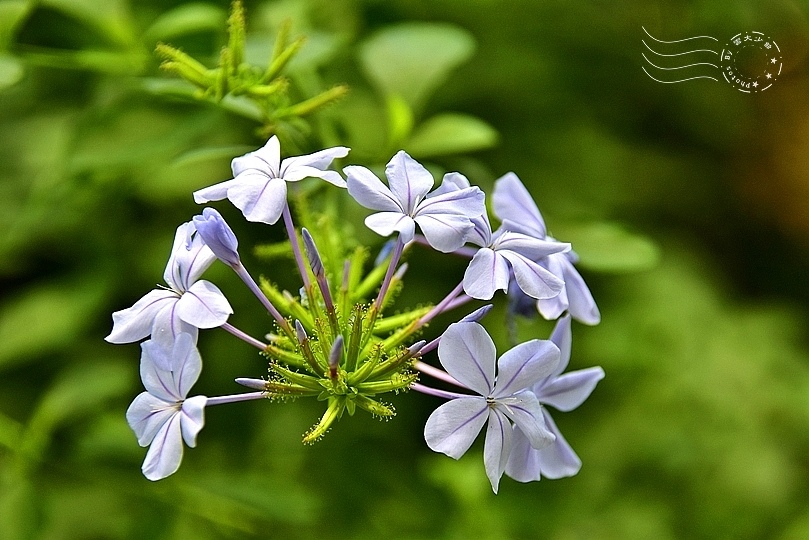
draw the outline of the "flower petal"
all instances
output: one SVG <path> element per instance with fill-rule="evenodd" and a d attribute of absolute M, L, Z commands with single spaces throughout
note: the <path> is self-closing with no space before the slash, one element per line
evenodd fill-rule
<path fill-rule="evenodd" d="M 444 175 L 441 183 L 438 188 L 437 188 L 426 196 L 426 198 L 430 198 L 450 192 L 459 190 L 470 187 L 470 182 L 465 176 L 457 172 L 449 172 Z"/>
<path fill-rule="evenodd" d="M 286 202 L 287 191 L 286 182 L 279 178 L 271 178 L 248 171 L 238 175 L 239 183 L 234 184 L 228 191 L 228 198 L 243 214 L 248 221 L 265 223 L 271 225 L 276 223 L 280 217 Z"/>
<path fill-rule="evenodd" d="M 552 373 L 559 363 L 560 351 L 552 341 L 535 339 L 518 345 L 504 353 L 498 360 L 498 373 L 492 397 L 499 398 L 510 396 L 529 388 Z"/>
<path fill-rule="evenodd" d="M 560 362 L 550 377 L 556 377 L 566 370 L 571 356 L 572 341 L 571 318 L 569 314 L 558 320 L 549 339 L 560 349 Z"/>
<path fill-rule="evenodd" d="M 450 325 L 440 338 L 438 349 L 439 360 L 449 374 L 464 385 L 483 396 L 490 396 L 494 385 L 496 349 L 494 343 L 488 333 L 480 324 L 472 322 L 461 322 Z"/>
<path fill-rule="evenodd" d="M 206 396 L 195 396 L 184 401 L 180 413 L 180 418 L 181 430 L 183 439 L 188 446 L 192 448 L 196 446 L 196 437 L 204 425 L 204 410 L 207 400 Z"/>
<path fill-rule="evenodd" d="M 245 171 L 252 169 L 263 173 L 272 178 L 280 177 L 280 144 L 277 136 L 272 136 L 263 147 L 240 157 L 234 158 L 231 163 L 232 171 L 235 177 L 241 174 Z"/>
<path fill-rule="evenodd" d="M 509 283 L 509 269 L 507 260 L 488 248 L 482 248 L 475 253 L 465 272 L 463 280 L 464 292 L 471 297 L 482 300 L 487 300 L 492 298 L 496 290 L 507 290 Z"/>
<path fill-rule="evenodd" d="M 571 247 L 569 243 L 565 243 L 554 241 L 542 240 L 516 232 L 506 230 L 498 236 L 495 249 L 509 250 L 517 253 L 535 262 L 552 254 L 559 253 L 568 252 Z"/>
<path fill-rule="evenodd" d="M 126 415 L 127 422 L 136 435 L 141 446 L 146 446 L 150 444 L 160 429 L 177 411 L 175 403 L 165 401 L 147 392 L 142 392 L 133 401 L 127 410 Z"/>
<path fill-rule="evenodd" d="M 174 347 L 154 340 L 150 340 L 141 344 L 140 375 L 145 389 L 154 396 L 172 405 L 177 402 L 182 400 L 185 396 L 181 394 L 179 387 L 172 372 Z M 179 334 L 186 337 L 190 338 L 189 334 Z"/>
<path fill-rule="evenodd" d="M 312 177 L 316 178 L 320 178 L 338 187 L 344 188 L 347 185 L 345 181 L 336 171 L 324 171 L 313 167 L 303 166 L 299 166 L 286 173 L 284 176 L 284 180 L 288 182 L 295 182 L 303 179 Z"/>
<path fill-rule="evenodd" d="M 484 451 L 484 465 L 493 490 L 496 495 L 498 491 L 499 482 L 505 469 L 511 449 L 511 442 L 513 431 L 512 427 L 504 415 L 495 408 L 489 408 L 488 423 L 485 440 Z"/>
<path fill-rule="evenodd" d="M 542 409 L 535 395 L 531 392 L 526 391 L 513 396 L 496 400 L 495 407 L 513 421 L 527 437 L 532 447 L 538 449 L 546 447 L 555 440 L 555 436 L 548 430 L 543 417 Z"/>
<path fill-rule="evenodd" d="M 544 239 L 547 234 L 544 221 L 533 199 L 516 174 L 509 172 L 495 182 L 492 196 L 494 213 L 503 222 L 509 220 L 515 227 L 507 227 L 508 229 L 541 239 Z"/>
<path fill-rule="evenodd" d="M 154 481 L 167 477 L 177 471 L 182 460 L 183 448 L 181 437 L 180 414 L 176 411 L 160 429 L 155 436 L 147 453 L 142 468 L 142 472 L 147 479 Z"/>
<path fill-rule="evenodd" d="M 342 158 L 347 156 L 349 152 L 349 148 L 339 146 L 321 150 L 311 154 L 291 157 L 286 159 L 281 162 L 281 176 L 286 178 L 287 174 L 300 167 L 311 167 L 316 169 L 323 170 L 330 166 L 334 159 Z"/>
<path fill-rule="evenodd" d="M 540 458 L 540 452 L 546 450 L 552 446 L 552 445 L 542 450 L 537 450 L 533 448 L 527 438 L 515 424 L 513 429 L 512 446 L 511 452 L 505 470 L 505 474 L 517 481 L 524 482 L 538 481 L 541 479 Z M 559 440 L 559 436 L 553 444 Z"/>
<path fill-rule="evenodd" d="M 450 400 L 439 407 L 431 414 L 426 423 L 424 433 L 426 443 L 432 450 L 443 453 L 458 460 L 471 446 L 486 421 L 488 407 L 485 400 L 479 397 L 469 397 Z"/>
<path fill-rule="evenodd" d="M 202 204 L 213 201 L 221 200 L 227 198 L 227 192 L 233 185 L 239 183 L 239 180 L 231 179 L 193 192 L 194 201 L 198 204 Z"/>
<path fill-rule="evenodd" d="M 418 205 L 416 209 L 417 214 L 447 214 L 458 215 L 469 218 L 476 218 L 485 214 L 485 194 L 476 186 L 471 187 L 449 192 L 436 196 L 427 198 Z"/>
<path fill-rule="evenodd" d="M 202 280 L 195 283 L 188 291 L 183 294 L 177 303 L 176 311 L 178 316 L 184 321 L 198 328 L 214 328 L 222 325 L 233 312 L 232 308 L 223 294 L 212 282 Z"/>
<path fill-rule="evenodd" d="M 159 343 L 161 347 L 168 351 L 172 351 L 175 343 L 179 336 L 183 333 L 188 333 L 196 344 L 198 333 L 198 328 L 181 319 L 178 313 L 178 307 L 179 299 L 176 300 L 159 312 L 155 318 L 154 324 L 152 330 L 152 336 L 151 341 Z M 171 363 L 161 364 L 160 357 L 155 357 L 155 361 L 161 369 L 171 371 Z M 167 354 L 164 358 L 169 358 L 171 354 Z"/>
<path fill-rule="evenodd" d="M 168 306 L 174 304 L 178 298 L 177 293 L 167 290 L 157 289 L 149 292 L 129 308 L 112 313 L 113 325 L 111 333 L 104 339 L 108 342 L 118 344 L 136 342 L 150 335 L 157 315 Z"/>
<path fill-rule="evenodd" d="M 172 351 L 172 372 L 177 395 L 182 399 L 186 397 L 191 387 L 195 384 L 198 379 L 202 369 L 202 360 L 195 343 L 188 334 L 183 333 L 178 336 Z"/>
<path fill-rule="evenodd" d="M 542 403 L 549 405 L 563 412 L 571 411 L 581 405 L 590 395 L 598 383 L 605 375 L 602 367 L 594 367 L 570 372 L 564 374 L 544 385 L 540 390 L 538 397 Z"/>
<path fill-rule="evenodd" d="M 580 274 L 566 257 L 563 264 L 564 272 L 564 277 L 569 304 L 569 309 L 572 316 L 577 320 L 585 324 L 592 325 L 597 325 L 600 321 L 600 313 L 589 289 Z"/>
<path fill-rule="evenodd" d="M 365 220 L 366 226 L 373 231 L 382 236 L 389 236 L 395 232 L 399 232 L 404 243 L 411 241 L 415 234 L 415 222 L 408 216 L 399 212 L 379 212 L 368 216 Z"/>
<path fill-rule="evenodd" d="M 541 299 L 537 301 L 536 305 L 539 312 L 546 320 L 555 320 L 570 307 L 567 292 L 567 288 L 564 287 L 558 296 L 548 299 Z M 564 280 L 564 266 L 566 262 L 565 254 L 553 254 L 544 259 L 543 263 L 552 274 Z"/>
<path fill-rule="evenodd" d="M 388 187 L 384 185 L 380 179 L 367 168 L 359 166 L 350 166 L 342 169 L 346 176 L 347 188 L 350 195 L 362 206 L 373 210 L 404 213 L 404 209 Z"/>
<path fill-rule="evenodd" d="M 405 151 L 401 150 L 395 154 L 386 166 L 385 172 L 391 192 L 407 214 L 413 216 L 418 205 L 433 186 L 434 179 L 427 169 L 408 155 Z"/>
<path fill-rule="evenodd" d="M 473 224 L 468 218 L 449 214 L 417 214 L 415 221 L 419 226 L 429 244 L 435 249 L 442 252 L 447 253 L 454 251 L 461 247 L 464 243 L 469 232 L 473 228 Z"/>
<path fill-rule="evenodd" d="M 564 286 L 564 282 L 559 278 L 549 271 L 531 260 L 515 252 L 508 250 L 498 250 L 497 252 L 508 260 L 514 273 L 515 279 L 522 290 L 531 297 L 539 299 L 551 298 L 557 296 L 562 290 Z"/>
<path fill-rule="evenodd" d="M 550 479 L 556 479 L 573 476 L 578 473 L 581 468 L 582 463 L 580 459 L 566 440 L 561 433 L 548 412 L 543 409 L 544 418 L 549 429 L 556 437 L 556 440 L 550 445 L 537 451 L 538 453 L 540 470 L 542 475 Z"/>
<path fill-rule="evenodd" d="M 178 227 L 171 254 L 164 273 L 164 280 L 170 285 L 172 289 L 179 293 L 185 292 L 210 266 L 216 258 L 210 249 L 196 232 L 196 228 L 193 222 L 186 222 Z"/>

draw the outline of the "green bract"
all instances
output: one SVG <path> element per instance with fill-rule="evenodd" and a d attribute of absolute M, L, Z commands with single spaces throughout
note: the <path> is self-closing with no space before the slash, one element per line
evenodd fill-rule
<path fill-rule="evenodd" d="M 422 319 L 433 306 L 422 307 L 387 317 L 381 314 L 400 284 L 400 277 L 394 276 L 391 286 L 379 305 L 368 301 L 366 295 L 376 289 L 382 281 L 387 264 L 380 264 L 363 276 L 362 263 L 369 257 L 366 248 L 357 248 L 345 262 L 333 302 L 326 302 L 322 291 L 315 280 L 302 289 L 303 298 L 296 298 L 267 280 L 261 279 L 261 289 L 284 316 L 295 323 L 296 333 L 276 327 L 277 333 L 269 335 L 269 343 L 263 353 L 270 361 L 268 378 L 263 389 L 272 400 L 308 396 L 327 402 L 327 409 L 318 423 L 304 435 L 304 443 L 312 443 L 321 438 L 346 410 L 352 416 L 358 407 L 380 418 L 388 418 L 396 415 L 392 405 L 379 401 L 377 395 L 408 389 L 417 379 L 417 374 L 411 370 L 413 359 L 423 344 L 417 343 L 409 348 L 404 345 L 410 343 L 423 326 Z M 339 346 L 332 358 L 337 361 L 329 362 L 335 343 Z"/>

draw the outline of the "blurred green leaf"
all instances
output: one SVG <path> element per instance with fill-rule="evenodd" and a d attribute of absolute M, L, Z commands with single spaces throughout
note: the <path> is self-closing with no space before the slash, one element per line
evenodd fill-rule
<path fill-rule="evenodd" d="M 395 149 L 399 147 L 403 141 L 407 139 L 411 132 L 414 124 L 414 117 L 412 109 L 405 100 L 396 94 L 388 94 L 386 101 L 386 106 L 388 114 L 389 130 L 389 146 Z"/>
<path fill-rule="evenodd" d="M 217 161 L 220 166 L 222 162 L 228 162 L 236 156 L 240 156 L 255 150 L 255 147 L 240 145 L 240 146 L 207 147 L 191 150 L 180 155 L 173 161 L 172 165 L 179 167 L 188 165 L 213 161 Z"/>
<path fill-rule="evenodd" d="M 498 135 L 495 129 L 485 122 L 475 117 L 463 114 L 445 113 L 433 117 L 427 120 L 420 125 L 407 143 L 405 148 L 416 157 L 430 157 L 469 152 L 492 147 L 497 143 Z"/>
<path fill-rule="evenodd" d="M 449 77 L 451 71 L 471 57 L 475 49 L 475 41 L 467 31 L 449 24 L 412 22 L 388 27 L 376 33 L 360 46 L 360 58 L 362 66 L 368 78 L 386 94 L 400 95 L 413 109 L 418 109 L 432 92 Z"/>
<path fill-rule="evenodd" d="M 599 222 L 562 229 L 561 239 L 572 243 L 574 251 L 580 256 L 580 267 L 600 272 L 619 273 L 644 271 L 655 267 L 660 262 L 660 249 L 652 240 L 647 237 L 627 230 L 619 224 L 610 222 Z"/>
<path fill-rule="evenodd" d="M 28 63 L 41 66 L 65 69 L 83 69 L 116 75 L 135 75 L 140 73 L 144 68 L 149 58 L 145 51 L 135 49 L 128 51 L 104 50 L 99 49 L 95 50 L 90 49 L 75 51 L 71 51 L 52 49 L 42 49 L 26 48 L 24 58 Z"/>
<path fill-rule="evenodd" d="M 24 74 L 24 67 L 21 60 L 9 54 L 0 53 L 0 90 L 14 85 L 21 80 Z"/>
<path fill-rule="evenodd" d="M 72 342 L 86 325 L 92 322 L 92 316 L 103 298 L 104 288 L 94 281 L 83 279 L 78 281 L 49 284 L 31 288 L 15 298 L 4 303 L 0 309 L 0 369 L 26 362 L 44 353 L 51 352 Z"/>
<path fill-rule="evenodd" d="M 227 11 L 215 5 L 204 3 L 187 3 L 179 6 L 160 15 L 144 33 L 144 39 L 149 42 L 166 41 L 175 37 L 193 33 L 206 31 L 221 32 L 224 27 L 227 16 Z"/>
<path fill-rule="evenodd" d="M 33 0 L 5 0 L 0 2 L 0 51 L 7 50 L 14 38 L 17 30 L 20 26 L 30 11 L 34 4 Z"/>
<path fill-rule="evenodd" d="M 100 363 L 96 362 L 92 363 L 74 365 L 59 376 L 56 382 L 47 392 L 40 402 L 26 430 L 21 449 L 28 460 L 37 460 L 41 458 L 54 428 L 68 420 L 104 412 L 103 404 L 128 392 L 136 371 L 132 366 L 112 362 Z"/>
<path fill-rule="evenodd" d="M 0 479 L 0 526 L 2 526 L 2 538 L 9 540 L 29 540 L 35 538 L 37 519 L 36 510 L 39 494 L 27 479 L 17 477 L 16 471 L 6 471 L 5 478 Z"/>
<path fill-rule="evenodd" d="M 40 0 L 40 5 L 56 9 L 94 28 L 114 44 L 126 46 L 132 45 L 135 41 L 134 27 L 130 18 L 128 2 L 124 0 Z"/>
<path fill-rule="evenodd" d="M 16 449 L 22 430 L 22 426 L 19 422 L 0 413 L 0 445 L 4 446 L 11 449 Z"/>

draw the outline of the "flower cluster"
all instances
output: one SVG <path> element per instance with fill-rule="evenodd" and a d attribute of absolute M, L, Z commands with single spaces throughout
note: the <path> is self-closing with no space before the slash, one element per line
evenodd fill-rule
<path fill-rule="evenodd" d="M 141 376 L 146 391 L 135 398 L 126 417 L 142 446 L 149 446 L 142 473 L 152 481 L 164 478 L 179 469 L 184 443 L 192 448 L 203 425 L 205 406 L 255 399 L 286 400 L 310 396 L 326 403 L 325 413 L 303 437 L 305 444 L 319 440 L 346 412 L 353 416 L 358 408 L 382 419 L 396 415 L 392 405 L 379 399 L 385 393 L 413 390 L 447 400 L 428 417 L 423 435 L 429 448 L 458 459 L 469 449 L 485 424 L 484 467 L 495 493 L 503 473 L 521 482 L 576 475 L 582 463 L 556 427 L 545 406 L 568 412 L 583 403 L 604 374 L 600 367 L 565 373 L 571 351 L 571 319 L 595 325 L 601 316 L 587 287 L 573 265 L 577 260 L 569 245 L 549 236 L 537 206 L 516 175 L 509 173 L 496 182 L 492 198 L 494 214 L 502 225 L 493 231 L 481 190 L 459 173 L 447 173 L 437 188 L 430 172 L 403 151 L 398 152 L 385 167 L 386 183 L 365 167 L 354 165 L 343 168 L 344 177 L 327 167 L 350 152 L 341 146 L 282 160 L 278 139 L 273 136 L 264 147 L 232 161 L 233 179 L 194 192 L 197 204 L 228 198 L 249 221 L 272 225 L 282 219 L 303 285 L 297 297 L 263 278 L 257 283 L 242 263 L 235 234 L 217 211 L 211 207 L 178 228 L 164 276 L 167 286 L 149 292 L 129 308 L 113 313 L 113 329 L 106 339 L 112 343 L 142 342 Z M 395 235 L 388 248 L 366 272 L 367 248 L 349 248 L 332 234 L 328 259 L 322 257 L 311 231 L 295 227 L 288 200 L 288 183 L 311 177 L 319 178 L 346 191 L 360 205 L 376 212 L 364 219 L 368 228 L 384 237 Z M 219 327 L 257 348 L 269 363 L 266 378 L 236 378 L 236 382 L 255 391 L 217 397 L 187 396 L 203 367 L 197 347 L 198 330 Z M 550 340 L 535 339 L 517 345 L 497 358 L 494 342 L 480 322 L 491 306 L 483 306 L 452 324 L 434 341 L 415 340 L 423 328 L 438 315 L 456 309 L 473 299 L 489 300 L 500 290 L 507 293 L 511 306 L 530 307 L 547 319 L 559 318 Z M 386 314 L 408 266 L 401 261 L 406 251 L 419 244 L 472 259 L 458 285 L 437 303 L 394 314 Z M 219 288 L 200 277 L 217 258 L 234 270 L 274 321 L 264 341 L 251 337 L 228 322 L 233 310 Z M 459 388 L 458 392 L 424 385 L 417 380 L 422 374 Z M 443 370 L 424 361 L 435 348 Z"/>

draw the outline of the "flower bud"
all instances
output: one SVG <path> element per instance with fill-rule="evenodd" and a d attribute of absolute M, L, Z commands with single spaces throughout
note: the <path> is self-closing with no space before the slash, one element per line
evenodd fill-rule
<path fill-rule="evenodd" d="M 214 209 L 210 208 L 204 208 L 202 215 L 195 216 L 192 220 L 197 232 L 216 257 L 230 266 L 233 267 L 240 265 L 240 258 L 237 251 L 238 243 L 237 238 L 220 213 Z"/>
<path fill-rule="evenodd" d="M 333 344 L 328 358 L 329 374 L 331 379 L 336 379 L 337 377 L 339 364 L 342 357 L 344 341 L 342 335 L 338 335 Z"/>
<path fill-rule="evenodd" d="M 307 229 L 303 227 L 302 233 L 304 248 L 306 255 L 313 273 L 318 278 L 324 275 L 324 269 L 321 258 L 311 235 Z"/>

